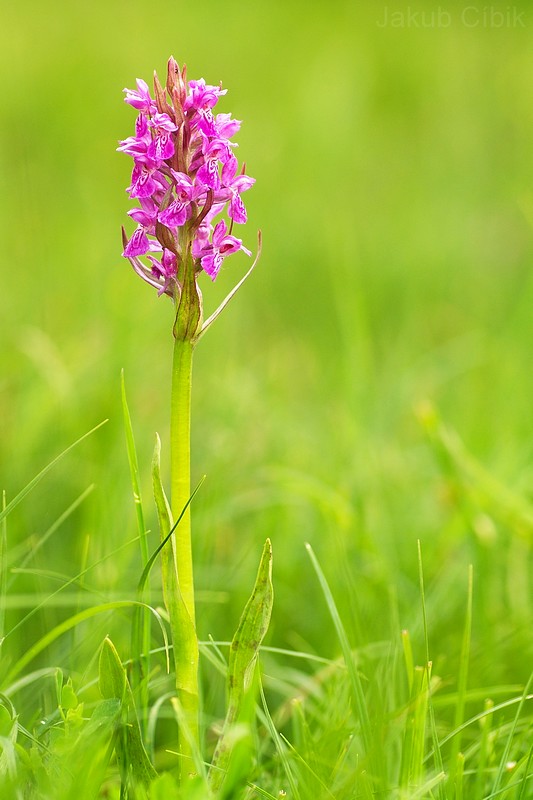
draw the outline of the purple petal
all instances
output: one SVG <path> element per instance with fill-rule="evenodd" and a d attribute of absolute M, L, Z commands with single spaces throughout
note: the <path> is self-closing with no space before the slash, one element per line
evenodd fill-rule
<path fill-rule="evenodd" d="M 151 140 L 148 140 L 136 137 L 129 137 L 121 142 L 117 150 L 132 156 L 135 159 L 143 159 L 146 157 Z"/>
<path fill-rule="evenodd" d="M 161 260 L 149 255 L 148 258 L 152 264 L 152 272 L 157 275 L 157 277 L 171 278 L 176 276 L 176 257 L 173 252 L 164 248 Z"/>
<path fill-rule="evenodd" d="M 152 227 L 155 221 L 146 211 L 141 208 L 135 208 L 127 212 L 130 217 L 136 222 L 144 228 L 148 229 Z"/>
<path fill-rule="evenodd" d="M 156 177 L 159 177 L 159 173 L 156 173 L 154 168 L 150 169 L 146 164 L 140 163 L 136 163 L 132 175 L 131 184 L 127 190 L 131 198 L 147 198 L 153 195 L 161 188 L 160 183 L 156 182 Z"/>
<path fill-rule="evenodd" d="M 231 235 L 227 235 L 220 243 L 219 250 L 222 256 L 226 256 L 239 250 L 242 249 L 242 241 Z"/>
<path fill-rule="evenodd" d="M 185 110 L 194 109 L 198 110 L 203 109 L 210 109 L 216 105 L 219 97 L 227 93 L 227 91 L 215 86 L 207 85 L 204 79 L 199 79 L 198 81 L 192 80 L 189 83 L 189 94 L 185 101 L 184 106 Z"/>
<path fill-rule="evenodd" d="M 249 189 L 256 182 L 255 179 L 245 174 L 241 174 L 236 177 L 232 183 L 232 188 L 240 193 Z"/>
<path fill-rule="evenodd" d="M 198 127 L 206 136 L 211 137 L 216 136 L 217 132 L 215 120 L 212 113 L 210 109 L 209 109 L 199 111 Z"/>
<path fill-rule="evenodd" d="M 225 186 L 231 186 L 233 182 L 235 174 L 237 170 L 238 165 L 238 161 L 236 157 L 231 153 L 231 157 L 227 160 L 223 166 L 221 177 L 222 184 Z"/>
<path fill-rule="evenodd" d="M 124 250 L 122 254 L 124 257 L 129 258 L 144 255 L 150 251 L 150 242 L 143 228 L 139 226 L 133 234 Z"/>
<path fill-rule="evenodd" d="M 164 131 L 169 133 L 177 130 L 178 128 L 167 113 L 157 113 L 153 115 L 148 124 L 151 127 L 159 131 Z"/>
<path fill-rule="evenodd" d="M 229 207 L 228 213 L 229 217 L 239 224 L 244 224 L 247 220 L 247 213 L 243 202 L 239 195 L 235 192 L 232 196 Z"/>
<path fill-rule="evenodd" d="M 137 82 L 138 91 L 126 89 L 123 90 L 126 93 L 125 102 L 137 109 L 147 114 L 155 113 L 156 109 L 155 104 L 150 95 L 149 87 L 143 79 L 137 79 L 136 84 Z"/>
<path fill-rule="evenodd" d="M 218 164 L 216 159 L 208 159 L 198 171 L 197 176 L 197 181 L 214 190 L 218 189 L 220 185 L 220 178 L 218 172 Z"/>
<path fill-rule="evenodd" d="M 163 132 L 161 135 L 157 135 L 154 140 L 150 144 L 147 153 L 148 157 L 152 159 L 160 165 L 162 161 L 172 158 L 175 151 L 175 146 L 173 141 L 169 134 Z"/>
<path fill-rule="evenodd" d="M 215 122 L 217 133 L 220 136 L 227 139 L 231 138 L 234 134 L 238 132 L 241 126 L 241 121 L 232 119 L 231 114 L 221 113 L 216 115 Z"/>
<path fill-rule="evenodd" d="M 168 208 L 158 214 L 158 220 L 167 227 L 174 228 L 184 225 L 186 221 L 190 218 L 192 211 L 190 203 L 186 203 L 178 201 L 175 201 L 168 206 Z"/>
<path fill-rule="evenodd" d="M 138 115 L 136 122 L 135 129 L 137 138 L 141 138 L 148 135 L 148 120 L 146 116 L 142 113 Z"/>
<path fill-rule="evenodd" d="M 171 172 L 175 182 L 175 190 L 178 199 L 184 202 L 193 200 L 196 194 L 194 185 L 189 176 L 184 173 L 171 170 Z"/>
<path fill-rule="evenodd" d="M 225 237 L 227 232 L 227 226 L 224 220 L 220 220 L 215 227 L 213 233 L 212 239 L 214 247 L 218 248 L 221 244 Z"/>
<path fill-rule="evenodd" d="M 214 281 L 219 271 L 223 261 L 223 257 L 216 251 L 204 257 L 201 260 L 201 265 L 203 270 L 208 274 L 210 278 Z"/>

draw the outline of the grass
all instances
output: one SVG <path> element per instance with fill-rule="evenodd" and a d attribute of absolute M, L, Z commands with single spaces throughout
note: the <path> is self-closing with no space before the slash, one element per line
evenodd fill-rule
<path fill-rule="evenodd" d="M 526 4 L 526 27 L 466 28 L 453 2 L 449 29 L 379 29 L 383 7 L 337 0 L 327 5 L 284 2 L 190 6 L 161 3 L 156 14 L 139 3 L 95 2 L 85 8 L 30 2 L 4 8 L 0 60 L 5 75 L 0 157 L 5 189 L 0 199 L 4 255 L 0 301 L 0 487 L 6 491 L 1 518 L 0 774 L 5 798 L 120 798 L 121 766 L 114 752 L 131 710 L 102 697 L 97 685 L 100 648 L 109 635 L 129 675 L 146 748 L 160 776 L 150 789 L 129 790 L 155 798 L 178 796 L 175 781 L 176 718 L 163 635 L 154 613 L 131 645 L 139 579 L 159 540 L 150 473 L 155 431 L 163 441 L 162 476 L 167 474 L 172 311 L 140 282 L 119 255 L 129 165 L 113 148 L 131 129 L 120 90 L 175 55 L 191 72 L 230 89 L 225 109 L 244 120 L 239 149 L 257 183 L 247 198 L 251 218 L 243 238 L 250 247 L 262 228 L 263 258 L 246 285 L 198 346 L 193 403 L 193 485 L 208 474 L 192 503 L 207 761 L 226 712 L 224 678 L 231 640 L 250 592 L 263 542 L 272 539 L 275 600 L 269 632 L 262 648 L 255 724 L 238 742 L 229 792 L 242 798 L 520 800 L 533 797 L 531 733 L 532 585 L 531 261 L 533 216 L 530 94 L 532 21 Z M 247 268 L 238 256 L 204 293 L 208 315 Z M 156 559 L 143 600 L 165 621 Z M 148 674 L 136 672 L 139 652 L 145 649 L 150 619 Z M 201 780 L 186 796 L 204 798 Z M 127 385 L 127 408 L 121 396 L 121 369 Z"/>

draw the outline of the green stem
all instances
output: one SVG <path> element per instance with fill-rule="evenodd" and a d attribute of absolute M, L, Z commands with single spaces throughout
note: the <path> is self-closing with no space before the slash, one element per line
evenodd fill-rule
<path fill-rule="evenodd" d="M 176 339 L 174 347 L 173 372 L 172 383 L 170 444 L 171 448 L 171 507 L 173 518 L 177 519 L 190 497 L 191 492 L 190 469 L 191 380 L 192 376 L 192 358 L 193 344 L 189 341 L 183 341 Z M 187 509 L 176 531 L 176 556 L 181 593 L 193 622 L 195 617 L 191 539 L 191 523 L 190 508 Z"/>
<path fill-rule="evenodd" d="M 173 547 L 178 584 L 178 596 L 168 605 L 173 638 L 177 693 L 183 715 L 183 723 L 179 729 L 180 774 L 182 778 L 194 771 L 193 750 L 198 751 L 199 734 L 198 651 L 195 617 L 190 508 L 187 508 L 175 532 Z M 191 496 L 190 473 L 190 445 L 191 387 L 193 342 L 176 338 L 174 348 L 172 383 L 170 439 L 171 477 L 171 509 L 173 519 L 177 519 Z"/>

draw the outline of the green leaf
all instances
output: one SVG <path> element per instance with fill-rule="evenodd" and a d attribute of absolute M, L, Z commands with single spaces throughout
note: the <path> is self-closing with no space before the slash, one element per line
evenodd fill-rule
<path fill-rule="evenodd" d="M 257 682 L 253 680 L 260 646 L 268 629 L 273 605 L 272 564 L 272 552 L 271 541 L 267 539 L 263 551 L 253 591 L 245 607 L 231 644 L 228 667 L 228 705 L 222 732 L 216 748 L 208 778 L 211 791 L 218 791 L 230 769 L 230 762 L 235 751 L 241 759 L 246 748 L 247 731 L 242 726 L 250 725 L 254 707 L 253 701 Z"/>
<path fill-rule="evenodd" d="M 140 784 L 148 786 L 157 774 L 146 752 L 142 740 L 139 723 L 135 709 L 132 691 L 127 679 L 126 671 L 114 646 L 110 639 L 106 638 L 103 644 L 100 657 L 99 687 L 104 699 L 110 699 L 117 698 L 121 703 L 122 712 L 121 716 L 119 734 L 116 738 L 115 747 L 118 759 L 123 768 L 123 775 L 135 785 Z"/>
<path fill-rule="evenodd" d="M 66 684 L 62 687 L 61 696 L 61 707 L 66 710 L 71 709 L 77 708 L 79 704 L 77 696 L 73 688 L 72 684 L 72 680 L 69 678 Z"/>
<path fill-rule="evenodd" d="M 12 731 L 14 723 L 14 719 L 9 711 L 4 705 L 0 705 L 0 737 L 9 737 Z"/>
<path fill-rule="evenodd" d="M 228 668 L 228 695 L 229 705 L 240 705 L 244 693 L 250 684 L 253 673 L 253 669 L 260 645 L 267 631 L 271 616 L 273 601 L 272 570 L 272 549 L 270 539 L 266 540 L 263 551 L 254 588 L 242 614 L 240 622 L 231 644 Z"/>
<path fill-rule="evenodd" d="M 121 708 L 121 701 L 117 698 L 111 698 L 103 700 L 96 705 L 86 729 L 85 735 L 92 735 L 96 730 L 108 729 L 111 724 L 118 719 Z"/>
<path fill-rule="evenodd" d="M 109 699 L 116 698 L 123 702 L 125 696 L 127 679 L 125 670 L 114 646 L 110 639 L 106 638 L 103 644 L 100 656 L 99 665 L 99 688 L 104 699 Z"/>

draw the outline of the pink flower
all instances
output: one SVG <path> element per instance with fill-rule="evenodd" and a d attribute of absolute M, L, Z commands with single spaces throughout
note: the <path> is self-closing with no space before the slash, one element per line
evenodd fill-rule
<path fill-rule="evenodd" d="M 178 129 L 167 114 L 163 113 L 156 113 L 147 124 L 154 130 L 155 135 L 148 148 L 148 157 L 152 159 L 159 164 L 163 161 L 169 159 L 174 155 L 175 149 L 171 134 Z"/>
<path fill-rule="evenodd" d="M 219 137 L 229 139 L 240 130 L 241 121 L 232 119 L 231 114 L 221 113 L 216 115 L 214 122 L 217 134 Z"/>
<path fill-rule="evenodd" d="M 121 142 L 117 150 L 132 156 L 135 161 L 148 161 L 148 151 L 152 142 L 152 138 L 148 129 L 147 119 L 144 114 L 140 114 L 137 119 L 136 124 L 136 132 L 135 136 L 129 137 Z"/>
<path fill-rule="evenodd" d="M 196 81 L 194 80 L 189 81 L 189 95 L 186 99 L 184 105 L 185 110 L 195 109 L 196 110 L 203 110 L 212 109 L 216 104 L 220 96 L 226 94 L 228 91 L 216 86 L 207 85 L 204 79 L 200 79 Z"/>
<path fill-rule="evenodd" d="M 238 166 L 237 158 L 233 157 L 224 166 L 222 172 L 222 182 L 223 188 L 221 195 L 229 196 L 230 201 L 228 212 L 229 217 L 239 224 L 244 224 L 247 220 L 247 215 L 245 207 L 240 195 L 244 191 L 248 190 L 255 183 L 255 179 L 242 173 L 236 176 L 235 174 Z"/>
<path fill-rule="evenodd" d="M 166 293 L 173 295 L 173 286 L 176 282 L 177 276 L 177 262 L 176 255 L 168 249 L 164 249 L 160 260 L 149 254 L 148 258 L 152 265 L 152 274 L 158 281 L 162 283 L 161 287 L 158 293 L 159 295 Z"/>
<path fill-rule="evenodd" d="M 159 173 L 154 165 L 138 161 L 135 164 L 132 174 L 131 183 L 127 190 L 129 193 L 130 198 L 135 198 L 142 199 L 154 196 L 162 187 L 166 187 L 163 176 Z"/>
<path fill-rule="evenodd" d="M 122 255 L 128 258 L 144 255 L 151 251 L 159 251 L 162 249 L 160 244 L 149 239 L 143 227 L 138 227 L 130 239 Z"/>
<path fill-rule="evenodd" d="M 157 220 L 158 210 L 158 206 L 150 196 L 146 198 L 140 198 L 141 208 L 135 208 L 127 212 L 130 217 L 147 231 L 152 234 L 155 234 L 155 224 Z"/>
<path fill-rule="evenodd" d="M 193 255 L 201 260 L 201 265 L 205 272 L 214 280 L 218 273 L 225 257 L 239 250 L 243 250 L 246 254 L 250 256 L 251 252 L 243 246 L 242 241 L 231 235 L 227 235 L 227 227 L 225 221 L 221 220 L 215 227 L 212 236 L 212 243 L 207 242 L 199 248 L 193 246 Z"/>
<path fill-rule="evenodd" d="M 149 115 L 156 112 L 157 108 L 154 101 L 151 99 L 149 88 L 145 81 L 141 79 L 136 80 L 138 91 L 126 89 L 122 90 L 126 93 L 125 102 L 137 109 Z"/>

